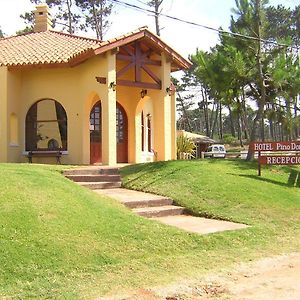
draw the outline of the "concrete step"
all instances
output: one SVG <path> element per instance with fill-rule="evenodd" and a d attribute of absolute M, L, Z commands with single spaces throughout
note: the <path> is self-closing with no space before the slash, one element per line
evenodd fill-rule
<path fill-rule="evenodd" d="M 121 179 L 120 175 L 96 175 L 76 175 L 72 174 L 74 175 L 65 175 L 65 177 L 73 181 L 78 182 L 117 182 L 121 181 Z"/>
<path fill-rule="evenodd" d="M 180 215 L 184 213 L 185 208 L 184 207 L 169 205 L 165 205 L 167 206 L 154 207 L 138 208 L 132 209 L 133 212 L 141 216 L 149 218 L 158 217 L 169 216 Z"/>
<path fill-rule="evenodd" d="M 154 207 L 167 206 L 172 205 L 173 201 L 173 200 L 166 198 L 160 198 L 162 199 L 156 198 L 158 199 L 143 199 L 137 200 L 135 199 L 131 200 L 121 201 L 124 205 L 131 209 L 136 208 Z"/>
<path fill-rule="evenodd" d="M 89 167 L 85 168 L 81 168 L 66 170 L 62 173 L 66 176 L 69 175 L 118 175 L 119 173 L 119 168 L 117 167 Z"/>
<path fill-rule="evenodd" d="M 109 189 L 120 188 L 121 186 L 121 182 L 76 182 L 80 185 L 84 187 L 88 188 L 92 190 L 103 189 Z"/>

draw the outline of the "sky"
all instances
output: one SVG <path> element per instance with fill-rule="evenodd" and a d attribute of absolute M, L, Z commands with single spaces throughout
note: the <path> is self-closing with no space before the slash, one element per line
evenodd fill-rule
<path fill-rule="evenodd" d="M 235 6 L 235 0 L 164 0 L 163 5 L 163 13 L 181 19 L 216 28 L 223 27 L 223 29 L 228 29 L 229 24 L 232 13 L 231 9 Z M 161 38 L 170 46 L 180 54 L 186 58 L 191 54 L 195 53 L 196 49 L 207 50 L 218 42 L 218 34 L 212 31 L 198 27 L 161 17 L 160 19 L 161 31 Z M 106 39 L 118 36 L 146 25 L 151 31 L 155 33 L 154 17 L 142 12 L 119 5 L 115 5 L 114 12 L 111 17 L 111 26 L 105 37 Z M 30 0 L 0 0 L 0 27 L 6 36 L 13 35 L 16 31 L 26 27 L 19 16 L 23 13 L 34 9 L 35 5 L 31 4 Z M 293 7 L 300 4 L 300 0 L 270 0 L 270 4 L 275 5 L 281 4 L 288 7 Z M 138 6 L 146 8 L 145 3 L 149 0 L 121 0 Z M 93 33 L 78 33 L 78 35 L 93 37 Z"/>

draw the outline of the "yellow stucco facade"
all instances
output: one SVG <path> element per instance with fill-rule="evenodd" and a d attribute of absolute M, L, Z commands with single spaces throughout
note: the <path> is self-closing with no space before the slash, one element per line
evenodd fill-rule
<path fill-rule="evenodd" d="M 187 68 L 190 64 L 145 28 L 105 43 L 95 40 L 71 36 L 49 30 L 49 10 L 45 6 L 38 8 L 46 13 L 42 18 L 39 10 L 39 25 L 44 21 L 46 26 L 40 26 L 38 32 L 12 38 L 0 40 L 0 162 L 27 162 L 27 155 L 33 151 L 47 153 L 54 148 L 62 153 L 61 161 L 66 164 L 87 165 L 95 162 L 107 165 L 115 165 L 119 162 L 137 163 L 158 160 L 167 160 L 176 159 L 176 107 L 174 91 L 170 92 L 172 71 Z M 45 163 L 55 163 L 55 157 L 34 157 L 34 162 Z"/>
<path fill-rule="evenodd" d="M 102 109 L 102 163 L 109 165 L 117 164 L 116 125 L 116 105 L 117 101 L 124 108 L 128 121 L 128 162 L 133 163 L 155 160 L 166 160 L 175 159 L 175 95 L 170 96 L 166 93 L 166 89 L 170 84 L 170 63 L 162 54 L 162 64 L 156 75 L 161 79 L 162 85 L 161 90 L 155 90 L 147 89 L 147 95 L 141 98 L 141 87 L 116 86 L 116 91 L 109 87 L 110 82 L 116 82 L 116 55 L 109 52 L 92 58 L 74 68 L 47 68 L 43 69 L 27 68 L 16 70 L 9 70 L 5 67 L 0 67 L 0 96 L 1 144 L 0 162 L 21 162 L 26 161 L 25 140 L 25 127 L 26 115 L 30 107 L 39 100 L 46 99 L 53 99 L 60 103 L 66 111 L 68 128 L 68 148 L 62 156 L 62 162 L 68 164 L 90 164 L 90 144 L 89 121 L 91 109 L 97 101 L 101 101 Z M 141 116 L 142 110 L 144 116 L 151 115 L 152 121 L 151 135 L 152 151 L 142 150 Z M 96 77 L 107 77 L 106 84 L 100 84 L 96 81 Z M 35 158 L 39 162 L 53 162 L 53 158 Z"/>

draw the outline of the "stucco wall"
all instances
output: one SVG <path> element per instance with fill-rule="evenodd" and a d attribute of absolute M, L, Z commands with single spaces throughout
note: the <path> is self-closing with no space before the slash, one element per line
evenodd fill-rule
<path fill-rule="evenodd" d="M 25 118 L 30 107 L 37 101 L 43 99 L 52 99 L 58 101 L 66 110 L 68 121 L 68 155 L 63 155 L 62 162 L 68 164 L 90 164 L 89 118 L 91 109 L 96 102 L 101 100 L 103 114 L 108 113 L 109 117 L 104 115 L 102 124 L 103 136 L 103 146 L 102 151 L 105 162 L 109 164 L 116 163 L 115 101 L 119 102 L 123 106 L 128 118 L 128 161 L 132 163 L 144 161 L 141 149 L 141 129 L 140 114 L 142 110 L 152 115 L 152 148 L 157 152 L 159 160 L 174 159 L 175 143 L 175 98 L 166 95 L 166 87 L 170 86 L 170 63 L 163 54 L 162 58 L 162 66 L 150 68 L 162 80 L 162 90 L 154 90 L 148 89 L 147 97 L 141 98 L 141 88 L 118 86 L 115 92 L 108 88 L 111 81 L 116 83 L 115 54 L 109 53 L 101 56 L 95 57 L 73 68 L 32 69 L 8 71 L 4 68 L 0 68 L 0 161 L 27 161 L 24 155 L 25 145 Z M 17 117 L 18 128 L 17 133 L 17 143 L 10 143 L 9 138 L 13 136 L 10 132 L 9 118 L 12 114 Z M 49 162 L 54 163 L 56 159 L 34 158 L 34 162 Z M 96 76 L 108 78 L 106 84 L 99 84 L 96 80 Z M 134 74 L 128 73 L 125 78 L 134 80 Z"/>

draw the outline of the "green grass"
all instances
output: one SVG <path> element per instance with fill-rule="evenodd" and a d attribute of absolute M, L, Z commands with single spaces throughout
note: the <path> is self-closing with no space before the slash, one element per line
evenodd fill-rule
<path fill-rule="evenodd" d="M 136 216 L 117 202 L 76 185 L 63 177 L 60 172 L 64 166 L 49 166 L 22 164 L 0 164 L 0 297 L 27 299 L 51 299 L 55 298 L 78 299 L 91 299 L 107 293 L 115 293 L 125 289 L 166 283 L 179 277 L 193 277 L 212 270 L 219 270 L 236 262 L 247 260 L 262 256 L 297 250 L 300 245 L 300 196 L 300 189 L 287 186 L 288 169 L 263 170 L 263 179 L 258 179 L 253 165 L 211 160 L 202 162 L 169 162 L 130 166 L 123 169 L 124 182 L 129 186 L 171 196 L 178 202 L 185 205 L 196 214 L 213 216 L 243 222 L 253 226 L 249 229 L 202 236 L 188 233 Z"/>

